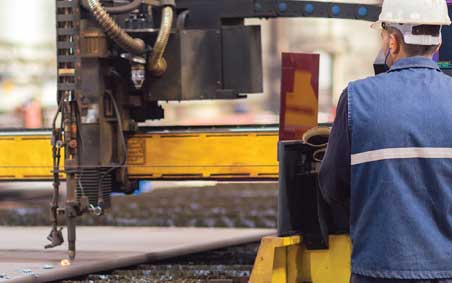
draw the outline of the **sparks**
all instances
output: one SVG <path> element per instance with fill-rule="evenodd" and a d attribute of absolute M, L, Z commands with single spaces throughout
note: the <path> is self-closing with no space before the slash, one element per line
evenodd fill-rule
<path fill-rule="evenodd" d="M 66 266 L 70 266 L 71 264 L 70 260 L 66 259 L 64 259 L 60 261 L 60 265 L 64 267 Z"/>

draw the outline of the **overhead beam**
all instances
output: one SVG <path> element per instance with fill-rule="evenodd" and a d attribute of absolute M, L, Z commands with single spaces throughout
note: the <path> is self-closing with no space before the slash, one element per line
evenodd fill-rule
<path fill-rule="evenodd" d="M 225 128 L 220 128 L 215 130 L 175 131 L 161 131 L 131 135 L 128 140 L 128 164 L 129 178 L 139 180 L 276 180 L 278 176 L 277 145 L 278 141 L 278 131 L 273 128 L 253 130 L 237 128 L 233 130 Z M 0 133 L 0 181 L 52 181 L 52 165 L 50 137 L 50 132 L 42 131 L 40 132 L 6 132 Z"/>

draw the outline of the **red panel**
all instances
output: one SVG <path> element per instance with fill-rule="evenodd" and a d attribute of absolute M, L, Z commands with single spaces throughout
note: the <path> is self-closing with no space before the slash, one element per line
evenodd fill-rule
<path fill-rule="evenodd" d="M 318 125 L 318 110 L 319 64 L 320 56 L 315 54 L 282 53 L 282 60 L 281 98 L 280 121 L 280 140 L 301 140 L 304 133 L 309 129 Z"/>

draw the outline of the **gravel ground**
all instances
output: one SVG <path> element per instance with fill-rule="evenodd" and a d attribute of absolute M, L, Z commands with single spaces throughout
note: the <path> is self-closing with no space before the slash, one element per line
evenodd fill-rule
<path fill-rule="evenodd" d="M 144 193 L 138 196 L 114 196 L 112 203 L 112 209 L 108 210 L 104 216 L 98 217 L 85 215 L 79 219 L 78 224 L 92 226 L 138 226 L 217 227 L 272 228 L 276 227 L 277 183 L 222 183 L 211 187 L 191 188 L 173 188 L 157 189 L 149 193 Z M 15 225 L 36 226 L 49 225 L 49 214 L 48 204 L 50 200 L 48 194 L 26 198 L 19 202 L 15 199 L 15 195 L 0 195 L 0 225 Z"/>
<path fill-rule="evenodd" d="M 127 269 L 116 270 L 108 273 L 95 274 L 75 280 L 62 281 L 65 283 L 99 283 L 122 282 L 159 283 L 247 283 L 258 248 L 258 244 L 251 244 L 249 245 L 235 247 L 193 255 L 173 260 L 164 261 L 149 265 L 147 264 Z"/>

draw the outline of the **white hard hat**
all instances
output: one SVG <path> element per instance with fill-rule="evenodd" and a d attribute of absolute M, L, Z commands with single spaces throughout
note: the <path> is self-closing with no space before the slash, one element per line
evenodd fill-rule
<path fill-rule="evenodd" d="M 376 27 L 380 27 L 383 23 L 387 25 L 395 28 L 401 31 L 407 44 L 430 45 L 436 45 L 441 43 L 441 33 L 437 36 L 425 35 L 417 35 L 412 33 L 413 27 L 421 25 L 433 25 L 442 26 L 451 24 L 446 0 L 384 0 L 381 13 L 378 22 L 371 26 Z"/>
<path fill-rule="evenodd" d="M 381 13 L 379 18 L 379 22 L 402 24 L 425 25 L 450 25 L 451 21 L 449 17 L 446 0 L 384 0 Z"/>

